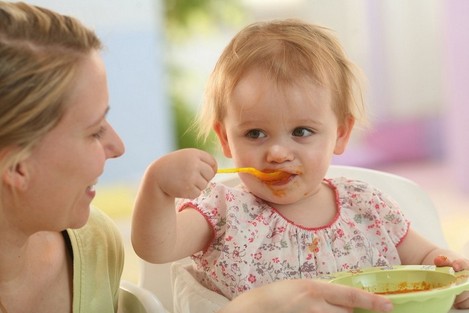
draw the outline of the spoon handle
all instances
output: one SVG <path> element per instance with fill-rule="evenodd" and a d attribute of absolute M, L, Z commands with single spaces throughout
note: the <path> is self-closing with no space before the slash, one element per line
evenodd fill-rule
<path fill-rule="evenodd" d="M 232 173 L 243 172 L 247 172 L 252 173 L 252 169 L 248 168 L 222 168 L 217 170 L 217 173 Z"/>

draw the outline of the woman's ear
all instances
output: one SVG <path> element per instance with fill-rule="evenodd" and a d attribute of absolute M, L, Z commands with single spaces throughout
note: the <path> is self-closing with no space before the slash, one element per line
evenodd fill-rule
<path fill-rule="evenodd" d="M 16 189 L 20 189 L 23 190 L 25 189 L 27 185 L 28 177 L 25 164 L 21 161 L 17 163 L 16 164 L 9 167 L 4 170 L 2 177 L 4 184 L 8 185 Z"/>
<path fill-rule="evenodd" d="M 350 116 L 348 116 L 341 125 L 338 126 L 337 133 L 337 138 L 335 147 L 334 152 L 334 154 L 338 155 L 342 154 L 345 150 L 349 141 L 355 121 L 354 117 Z"/>
<path fill-rule="evenodd" d="M 231 151 L 228 140 L 225 127 L 224 126 L 221 122 L 216 122 L 214 125 L 214 130 L 217 136 L 222 147 L 223 152 L 225 157 L 230 158 L 232 157 Z"/>

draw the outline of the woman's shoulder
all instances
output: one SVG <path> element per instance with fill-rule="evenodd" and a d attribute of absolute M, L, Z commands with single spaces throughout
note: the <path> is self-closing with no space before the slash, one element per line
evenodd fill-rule
<path fill-rule="evenodd" d="M 78 250 L 82 250 L 87 246 L 92 246 L 97 250 L 106 250 L 116 257 L 120 258 L 120 256 L 123 252 L 123 241 L 119 229 L 113 220 L 103 212 L 96 208 L 92 208 L 90 212 L 90 216 L 87 223 L 82 227 L 78 229 L 71 229 L 67 230 L 71 240 L 74 252 Z"/>
<path fill-rule="evenodd" d="M 81 228 L 67 230 L 72 248 L 74 264 L 74 298 L 74 308 L 82 308 L 76 310 L 79 312 L 90 312 L 105 311 L 109 312 L 117 306 L 118 291 L 124 262 L 124 251 L 123 242 L 118 228 L 114 221 L 104 213 L 98 209 L 92 207 L 87 224 Z M 101 299 L 98 301 L 92 301 L 89 299 Z"/>

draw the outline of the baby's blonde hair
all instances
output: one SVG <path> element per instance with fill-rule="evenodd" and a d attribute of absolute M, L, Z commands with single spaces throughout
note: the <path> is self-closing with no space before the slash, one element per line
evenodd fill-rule
<path fill-rule="evenodd" d="M 95 33 L 84 26 L 76 19 L 56 13 L 46 9 L 22 3 L 13 3 L 0 1 L 0 170 L 12 166 L 21 159 L 27 156 L 32 147 L 50 130 L 56 125 L 64 113 L 67 97 L 72 86 L 80 62 L 93 51 L 101 48 L 101 43 Z"/>
<path fill-rule="evenodd" d="M 209 79 L 205 96 L 205 101 L 196 120 L 196 125 L 199 131 L 199 136 L 206 139 L 215 123 L 222 122 L 233 91 L 237 84 L 248 71 L 254 68 L 267 71 L 270 78 L 281 84 L 292 84 L 301 80 L 307 79 L 313 83 L 326 87 L 331 91 L 333 98 L 333 109 L 337 116 L 339 123 L 343 123 L 347 117 L 352 117 L 356 120 L 361 120 L 364 116 L 364 105 L 362 97 L 362 89 L 361 74 L 358 68 L 349 60 L 335 35 L 327 28 L 311 24 L 295 19 L 286 19 L 254 23 L 241 30 L 230 42 L 221 55 Z"/>

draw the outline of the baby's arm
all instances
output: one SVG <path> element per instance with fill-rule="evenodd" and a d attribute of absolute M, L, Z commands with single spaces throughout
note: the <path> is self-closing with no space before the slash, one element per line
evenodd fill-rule
<path fill-rule="evenodd" d="M 146 170 L 137 196 L 133 214 L 132 229 L 132 242 L 134 249 L 139 256 L 145 260 L 154 263 L 163 263 L 173 261 L 190 255 L 204 248 L 211 236 L 211 229 L 203 216 L 194 210 L 185 210 L 176 213 L 175 198 L 187 198 L 192 199 L 198 197 L 216 173 L 217 165 L 214 157 L 203 151 L 195 149 L 182 149 L 166 155 L 152 163 Z"/>
<path fill-rule="evenodd" d="M 469 260 L 450 250 L 441 248 L 430 242 L 412 230 L 411 228 L 407 235 L 398 247 L 398 251 L 401 259 L 402 264 L 425 264 L 441 266 L 451 266 L 456 271 L 469 270 Z M 455 307 L 462 309 L 466 309 L 469 308 L 469 292 L 464 292 L 455 299 Z"/>

